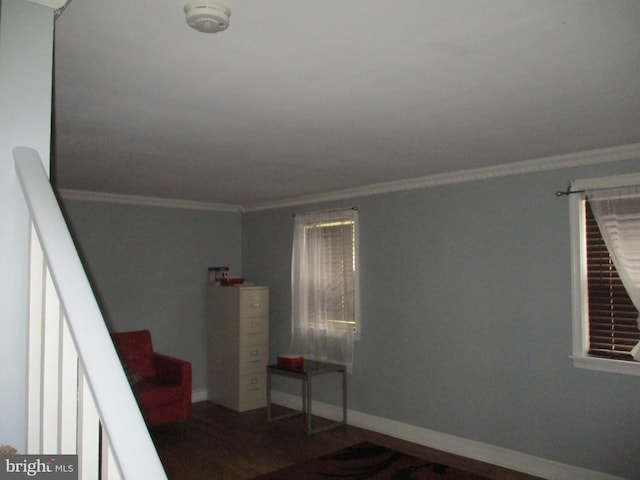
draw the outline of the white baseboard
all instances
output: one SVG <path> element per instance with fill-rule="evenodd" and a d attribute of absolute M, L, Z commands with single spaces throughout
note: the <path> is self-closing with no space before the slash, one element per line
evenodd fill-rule
<path fill-rule="evenodd" d="M 208 392 L 206 388 L 204 389 L 192 390 L 192 403 L 200 402 L 209 400 L 208 399 Z"/>
<path fill-rule="evenodd" d="M 559 480 L 625 480 L 623 478 L 557 462 L 507 449 L 438 432 L 348 409 L 348 424 L 387 435 L 421 445 L 525 473 L 548 479 Z M 314 401 L 312 405 L 313 414 L 333 420 L 340 420 L 342 416 L 342 407 Z M 272 402 L 293 409 L 302 409 L 301 397 L 273 390 L 272 395 Z"/>

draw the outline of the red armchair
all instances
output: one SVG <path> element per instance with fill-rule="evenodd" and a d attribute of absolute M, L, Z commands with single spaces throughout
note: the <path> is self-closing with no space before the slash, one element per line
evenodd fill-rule
<path fill-rule="evenodd" d="M 150 330 L 141 330 L 128 332 L 113 333 L 112 336 L 116 350 L 123 364 L 134 394 L 147 424 L 153 426 L 188 419 L 191 415 L 191 398 L 192 386 L 191 363 L 186 361 L 153 352 Z"/>

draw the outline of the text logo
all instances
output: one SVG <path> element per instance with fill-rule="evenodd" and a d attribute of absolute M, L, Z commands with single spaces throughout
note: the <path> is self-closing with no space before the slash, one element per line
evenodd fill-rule
<path fill-rule="evenodd" d="M 78 459 L 77 455 L 0 455 L 0 480 L 38 479 L 55 480 L 78 480 Z"/>

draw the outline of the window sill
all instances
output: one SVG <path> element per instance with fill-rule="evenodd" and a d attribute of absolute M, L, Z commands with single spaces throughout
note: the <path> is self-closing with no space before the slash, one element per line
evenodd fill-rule
<path fill-rule="evenodd" d="M 571 356 L 574 367 L 619 374 L 640 376 L 640 362 L 618 360 L 614 360 L 602 358 L 583 356 Z"/>

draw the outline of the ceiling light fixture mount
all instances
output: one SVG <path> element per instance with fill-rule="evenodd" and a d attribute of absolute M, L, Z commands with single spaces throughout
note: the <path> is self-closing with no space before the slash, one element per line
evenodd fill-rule
<path fill-rule="evenodd" d="M 220 2 L 213 0 L 200 0 L 198 1 L 191 1 L 184 5 L 184 10 L 188 25 L 197 30 L 204 33 L 215 33 L 226 30 L 229 25 L 229 19 L 231 12 L 228 6 Z"/>

